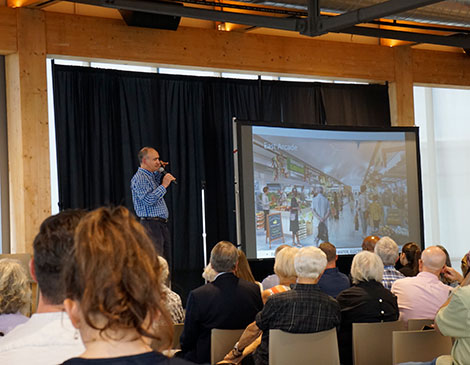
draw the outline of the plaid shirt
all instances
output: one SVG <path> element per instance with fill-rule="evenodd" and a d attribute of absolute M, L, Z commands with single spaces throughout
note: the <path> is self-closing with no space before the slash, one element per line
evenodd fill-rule
<path fill-rule="evenodd" d="M 255 353 L 255 361 L 257 365 L 267 365 L 269 361 L 268 348 L 269 350 L 269 329 L 280 329 L 287 332 L 296 333 L 314 333 L 330 329 L 339 326 L 340 322 L 340 306 L 336 300 L 320 291 L 319 286 L 315 284 L 296 284 L 291 286 L 292 290 L 270 296 L 267 301 L 263 310 L 256 315 L 256 324 L 263 332 L 261 343 Z"/>
<path fill-rule="evenodd" d="M 401 279 L 405 277 L 402 273 L 395 269 L 396 268 L 392 265 L 386 265 L 388 266 L 384 266 L 384 271 L 382 283 L 385 288 L 389 290 L 391 290 L 392 285 L 396 280 Z"/>
<path fill-rule="evenodd" d="M 158 217 L 166 219 L 168 218 L 168 210 L 164 199 L 163 198 L 167 190 L 164 186 L 160 184 L 162 176 L 159 172 L 154 172 L 154 173 L 139 167 L 138 170 L 131 180 L 131 188 L 135 212 L 138 217 Z"/>

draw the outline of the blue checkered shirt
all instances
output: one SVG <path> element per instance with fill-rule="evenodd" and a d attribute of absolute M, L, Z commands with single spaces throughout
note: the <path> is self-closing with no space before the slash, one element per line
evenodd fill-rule
<path fill-rule="evenodd" d="M 396 268 L 392 265 L 386 265 L 388 266 L 384 266 L 384 271 L 382 283 L 385 288 L 389 290 L 391 290 L 392 285 L 396 280 L 401 279 L 405 277 L 402 273 L 395 269 Z"/>
<path fill-rule="evenodd" d="M 134 207 L 137 217 L 157 217 L 167 219 L 168 217 L 168 210 L 164 198 L 163 198 L 167 191 L 165 187 L 160 184 L 162 176 L 158 171 L 153 173 L 145 169 L 139 167 L 138 170 L 131 180 L 131 188 Z"/>

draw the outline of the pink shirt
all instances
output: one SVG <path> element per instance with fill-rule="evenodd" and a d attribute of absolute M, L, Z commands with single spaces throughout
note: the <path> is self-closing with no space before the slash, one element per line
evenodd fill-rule
<path fill-rule="evenodd" d="M 397 296 L 398 305 L 400 313 L 400 320 L 407 322 L 410 319 L 434 319 L 437 312 L 442 305 L 447 299 L 452 289 L 451 287 L 444 284 L 440 281 L 436 275 L 428 272 L 421 272 L 415 277 L 409 277 L 397 280 L 392 284 L 391 292 Z"/>

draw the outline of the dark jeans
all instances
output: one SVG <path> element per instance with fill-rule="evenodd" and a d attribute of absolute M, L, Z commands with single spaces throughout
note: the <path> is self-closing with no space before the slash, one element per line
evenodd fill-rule
<path fill-rule="evenodd" d="M 170 268 L 173 266 L 171 261 L 172 257 L 171 252 L 171 238 L 167 224 L 163 222 L 154 220 L 147 220 L 141 219 L 141 224 L 146 228 L 147 232 L 154 243 L 156 250 L 159 255 L 164 257 L 167 261 Z"/>

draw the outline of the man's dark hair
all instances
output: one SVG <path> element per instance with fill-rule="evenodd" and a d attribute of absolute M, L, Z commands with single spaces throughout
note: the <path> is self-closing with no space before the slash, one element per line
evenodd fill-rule
<path fill-rule="evenodd" d="M 69 257 L 70 252 L 73 247 L 74 232 L 80 220 L 87 212 L 83 210 L 65 210 L 44 220 L 40 227 L 39 233 L 35 237 L 33 245 L 34 253 L 34 269 L 39 288 L 42 294 L 49 304 L 61 304 L 65 298 L 64 287 L 61 275 L 62 270 Z"/>

